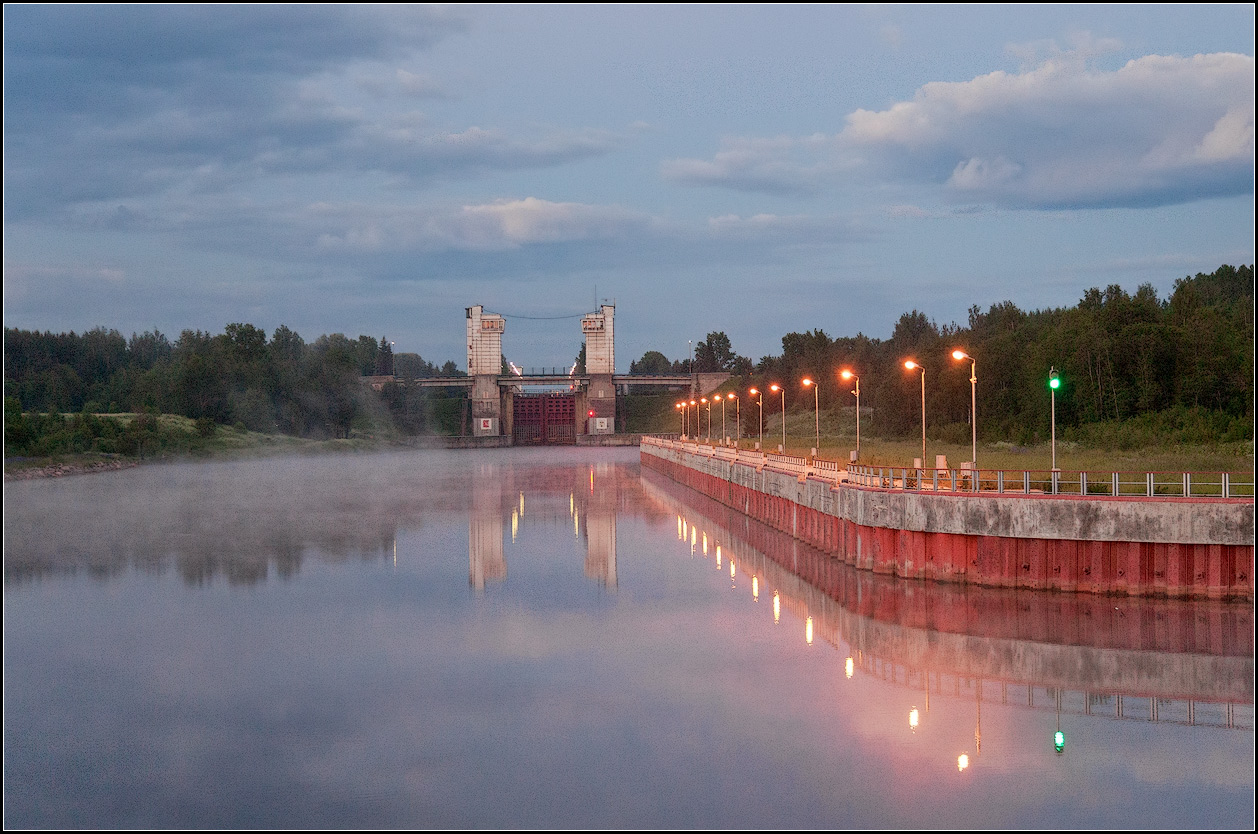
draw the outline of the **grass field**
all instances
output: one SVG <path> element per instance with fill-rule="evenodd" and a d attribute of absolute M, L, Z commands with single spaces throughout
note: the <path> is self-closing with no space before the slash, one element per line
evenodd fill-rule
<path fill-rule="evenodd" d="M 1059 439 L 1056 445 L 1056 464 L 1059 469 L 1094 472 L 1207 472 L 1255 473 L 1254 441 L 1207 445 L 1168 445 L 1129 450 L 1091 448 Z M 1053 451 L 1050 443 L 1022 447 L 1008 442 L 984 442 L 980 440 L 977 451 L 977 464 L 979 469 L 1048 470 L 1052 467 Z M 868 465 L 909 466 L 922 455 L 921 438 L 885 439 L 862 433 L 860 440 L 860 461 Z M 835 428 L 828 414 L 822 413 L 819 457 L 846 462 L 856 446 L 855 425 Z M 786 414 L 786 454 L 807 456 L 815 443 L 817 429 L 814 414 Z M 926 466 L 934 466 L 936 455 L 945 455 L 949 467 L 957 467 L 971 458 L 971 443 L 957 444 L 932 440 L 928 433 L 926 444 Z M 765 428 L 764 445 L 767 451 L 775 451 L 782 442 L 782 425 L 780 415 L 775 415 Z M 725 428 L 732 442 L 737 434 L 734 420 L 727 420 Z M 759 435 L 741 437 L 742 448 L 752 448 Z M 701 440 L 708 437 L 706 414 L 698 432 Z M 681 427 L 675 417 L 672 425 L 660 430 L 676 433 Z M 722 431 L 718 421 L 712 432 L 713 439 L 718 442 Z"/>

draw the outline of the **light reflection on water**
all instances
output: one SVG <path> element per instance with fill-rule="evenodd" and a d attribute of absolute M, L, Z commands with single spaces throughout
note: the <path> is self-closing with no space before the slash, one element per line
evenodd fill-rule
<path fill-rule="evenodd" d="M 980 591 L 860 573 L 639 467 L 633 450 L 534 449 L 420 453 L 139 468 L 118 473 L 5 485 L 5 827 L 440 827 L 1249 827 L 1253 813 L 1253 606 Z"/>

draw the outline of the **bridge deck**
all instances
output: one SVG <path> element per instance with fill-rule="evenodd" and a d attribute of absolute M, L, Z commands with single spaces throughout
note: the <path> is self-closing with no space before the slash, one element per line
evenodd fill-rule
<path fill-rule="evenodd" d="M 530 374 L 526 375 L 501 375 L 497 377 L 498 385 L 589 385 L 591 375 L 585 374 L 570 375 L 557 374 Z M 614 385 L 639 386 L 689 386 L 695 381 L 691 375 L 612 375 Z M 472 377 L 451 377 L 423 378 L 408 380 L 395 378 L 401 384 L 416 385 L 422 387 L 471 387 L 474 381 Z"/>

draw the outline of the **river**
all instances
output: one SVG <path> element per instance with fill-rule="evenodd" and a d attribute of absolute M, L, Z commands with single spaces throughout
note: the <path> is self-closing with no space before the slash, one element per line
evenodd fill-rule
<path fill-rule="evenodd" d="M 389 453 L 144 466 L 122 471 L 4 485 L 4 824 L 6 828 L 1251 828 L 1254 821 L 1254 606 L 970 589 L 860 573 L 639 467 L 637 450 L 570 447 Z"/>

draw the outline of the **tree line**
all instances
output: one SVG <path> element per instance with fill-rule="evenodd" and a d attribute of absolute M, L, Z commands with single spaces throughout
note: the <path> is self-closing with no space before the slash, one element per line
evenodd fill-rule
<path fill-rule="evenodd" d="M 832 337 L 821 329 L 785 334 L 780 355 L 763 357 L 754 366 L 733 352 L 724 333 L 711 333 L 696 351 L 695 370 L 724 370 L 738 376 L 741 388 L 783 386 L 787 411 L 855 410 L 854 383 L 837 376 L 846 367 L 860 378 L 862 432 L 889 437 L 913 436 L 921 426 L 921 377 L 902 363 L 910 358 L 925 368 L 927 433 L 933 439 L 964 444 L 970 440 L 971 361 L 951 358 L 957 347 L 974 359 L 979 437 L 1028 445 L 1046 440 L 1050 430 L 1049 372 L 1055 370 L 1062 384 L 1056 393 L 1056 429 L 1081 440 L 1112 444 L 1119 434 L 1130 444 L 1143 444 L 1153 440 L 1195 442 L 1252 440 L 1254 419 L 1254 266 L 1222 266 L 1214 272 L 1181 278 L 1164 301 L 1147 282 L 1130 295 L 1118 285 L 1089 289 L 1075 306 L 1025 312 L 1009 301 L 970 309 L 967 324 L 939 325 L 917 309 L 903 314 L 886 341 L 863 335 Z M 771 394 L 764 404 L 765 424 L 780 412 L 781 395 Z M 759 409 L 741 409 L 746 432 L 756 432 Z M 636 365 L 662 368 L 667 358 L 649 351 Z M 818 381 L 816 393 L 800 384 L 805 377 Z"/>
<path fill-rule="evenodd" d="M 415 433 L 435 429 L 433 400 L 446 397 L 442 388 L 430 393 L 393 384 L 379 394 L 361 383 L 364 376 L 412 377 L 463 376 L 450 361 L 440 368 L 415 354 L 394 354 L 389 340 L 360 335 L 356 341 L 342 334 L 323 335 L 310 344 L 286 326 L 277 327 L 271 336 L 252 324 L 233 323 L 220 334 L 186 329 L 174 342 L 157 330 L 124 338 L 118 331 L 97 328 L 82 334 L 59 334 L 4 328 L 5 448 L 11 444 L 11 418 L 20 420 L 23 413 L 166 413 L 263 432 L 320 438 L 347 437 L 357 421 L 384 415 Z"/>
<path fill-rule="evenodd" d="M 1117 285 L 1088 290 L 1076 306 L 1026 312 L 1009 301 L 970 309 L 967 323 L 940 326 L 917 309 L 902 315 L 888 340 L 857 336 L 832 337 L 820 329 L 783 335 L 781 355 L 762 357 L 757 364 L 735 353 L 726 333 L 714 331 L 696 345 L 693 358 L 673 361 L 653 350 L 631 364 L 630 374 L 654 374 L 724 371 L 736 376 L 739 388 L 783 385 L 787 410 L 813 410 L 815 393 L 799 384 L 805 376 L 818 381 L 816 404 L 827 412 L 852 413 L 852 384 L 837 375 L 845 367 L 860 376 L 862 432 L 889 437 L 911 437 L 921 424 L 920 376 L 902 366 L 910 357 L 925 368 L 927 428 L 930 438 L 963 444 L 970 436 L 970 361 L 953 361 L 949 352 L 959 347 L 975 359 L 979 437 L 1025 444 L 1043 441 L 1049 433 L 1048 372 L 1054 368 L 1063 384 L 1056 394 L 1057 431 L 1090 441 L 1117 432 L 1133 442 L 1252 440 L 1254 417 L 1254 267 L 1224 265 L 1214 272 L 1181 278 L 1164 301 L 1149 283 L 1129 294 Z M 254 325 L 235 323 L 218 334 L 186 329 L 173 342 L 157 330 L 125 338 L 115 329 L 63 334 L 4 328 L 5 454 L 15 437 L 34 435 L 23 414 L 169 413 L 190 417 L 204 427 L 222 424 L 258 431 L 316 438 L 347 437 L 354 427 L 389 424 L 404 434 L 459 433 L 465 392 L 405 385 L 406 379 L 464 376 L 451 360 L 439 366 L 413 353 L 396 354 L 385 337 L 325 335 L 310 343 L 284 325 L 268 335 Z M 759 409 L 742 408 L 745 432 L 756 432 Z M 393 377 L 378 392 L 361 382 L 363 376 Z M 772 394 L 763 409 L 767 425 L 782 402 Z M 101 427 L 85 418 L 78 421 L 85 438 Z"/>

